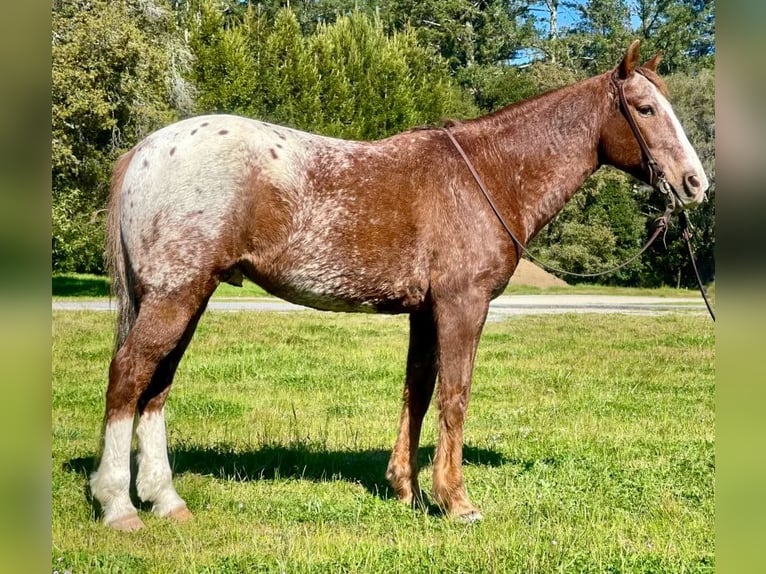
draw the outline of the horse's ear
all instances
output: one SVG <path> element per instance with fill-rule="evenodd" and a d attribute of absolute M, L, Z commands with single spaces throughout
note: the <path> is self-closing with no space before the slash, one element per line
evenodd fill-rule
<path fill-rule="evenodd" d="M 634 69 L 638 66 L 639 58 L 639 52 L 640 40 L 634 40 L 630 45 L 625 56 L 619 66 L 619 75 L 620 79 L 625 79 L 633 73 Z"/>
<path fill-rule="evenodd" d="M 644 63 L 642 67 L 646 68 L 656 73 L 658 66 L 662 59 L 662 55 L 658 52 L 653 58 Z"/>

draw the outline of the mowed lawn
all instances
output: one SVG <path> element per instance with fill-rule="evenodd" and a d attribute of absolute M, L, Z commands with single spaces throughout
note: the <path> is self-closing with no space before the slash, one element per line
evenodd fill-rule
<path fill-rule="evenodd" d="M 487 325 L 479 350 L 465 435 L 464 466 L 469 493 L 486 517 L 480 524 L 465 525 L 431 512 L 413 511 L 394 500 L 383 475 L 396 434 L 407 343 L 407 318 L 323 313 L 206 313 L 179 371 L 167 407 L 169 440 L 176 487 L 195 515 L 190 523 L 178 525 L 152 516 L 142 507 L 146 529 L 130 534 L 111 532 L 98 523 L 88 497 L 87 480 L 97 453 L 113 332 L 113 314 L 93 312 L 53 312 L 52 444 L 52 568 L 61 572 L 384 572 L 713 572 L 714 565 L 714 329 L 708 317 L 686 315 L 650 317 L 594 315 L 526 316 Z M 422 484 L 428 490 L 436 433 L 435 408 L 427 414 L 421 452 Z"/>

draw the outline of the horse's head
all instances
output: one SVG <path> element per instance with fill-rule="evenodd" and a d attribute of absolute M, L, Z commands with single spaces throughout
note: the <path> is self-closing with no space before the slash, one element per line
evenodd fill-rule
<path fill-rule="evenodd" d="M 677 210 L 696 206 L 705 200 L 705 194 L 709 184 L 700 161 L 682 128 L 669 102 L 666 85 L 655 71 L 660 59 L 659 54 L 639 67 L 639 41 L 635 40 L 630 46 L 623 60 L 612 72 L 615 101 L 600 137 L 599 150 L 601 161 L 623 170 L 667 194 L 669 203 Z"/>

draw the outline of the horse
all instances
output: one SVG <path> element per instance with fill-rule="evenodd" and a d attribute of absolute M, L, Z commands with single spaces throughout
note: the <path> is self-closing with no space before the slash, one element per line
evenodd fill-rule
<path fill-rule="evenodd" d="M 107 218 L 107 259 L 118 309 L 114 352 L 109 367 L 100 461 L 88 484 L 107 527 L 131 532 L 144 526 L 129 495 L 132 433 L 137 436 L 136 494 L 159 516 L 185 522 L 192 514 L 173 486 L 167 448 L 164 408 L 177 368 L 212 293 L 221 282 L 240 284 L 245 276 L 278 298 L 320 310 L 409 314 L 409 344 L 398 434 L 385 473 L 399 501 L 418 507 L 426 496 L 419 488 L 417 458 L 422 422 L 436 388 L 438 427 L 431 497 L 446 516 L 472 523 L 483 516 L 467 495 L 462 472 L 463 433 L 477 348 L 491 300 L 503 291 L 520 260 L 519 245 L 531 240 L 601 165 L 611 165 L 668 193 L 673 211 L 687 210 L 704 202 L 708 179 L 669 102 L 666 84 L 657 73 L 658 55 L 641 65 L 635 40 L 618 65 L 604 73 L 473 119 L 454 122 L 447 128 L 416 128 L 378 141 L 345 141 L 232 115 L 218 114 L 187 118 L 153 132 L 115 162 Z M 493 195 L 499 218 L 479 189 L 471 171 L 475 169 Z"/>

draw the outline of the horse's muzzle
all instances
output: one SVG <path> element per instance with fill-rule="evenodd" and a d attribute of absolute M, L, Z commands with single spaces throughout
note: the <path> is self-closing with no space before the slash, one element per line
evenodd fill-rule
<path fill-rule="evenodd" d="M 683 176 L 683 184 L 681 192 L 675 194 L 680 201 L 684 209 L 692 208 L 698 206 L 708 199 L 706 193 L 709 187 L 708 179 L 703 174 L 701 178 L 697 173 L 689 172 Z"/>

